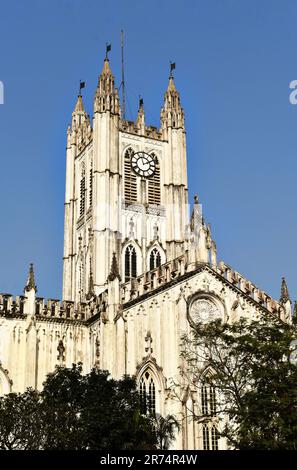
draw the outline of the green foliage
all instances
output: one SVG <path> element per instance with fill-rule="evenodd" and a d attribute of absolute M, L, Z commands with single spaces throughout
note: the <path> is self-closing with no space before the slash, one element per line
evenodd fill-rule
<path fill-rule="evenodd" d="M 101 450 L 132 449 L 156 449 L 157 443 L 154 418 L 140 414 L 140 400 L 135 381 L 132 377 L 124 377 L 120 380 L 115 380 L 110 377 L 108 372 L 94 369 L 88 375 L 83 375 L 81 365 L 74 365 L 71 369 L 57 367 L 54 373 L 49 374 L 41 392 L 29 390 L 22 394 L 10 394 L 0 397 L 0 449 L 54 449 L 58 450 L 79 449 Z"/>
<path fill-rule="evenodd" d="M 37 450 L 41 447 L 42 433 L 42 423 L 40 417 L 40 398 L 38 393 L 29 388 L 24 394 L 16 394 L 12 393 L 8 395 L 0 397 L 0 450 L 29 450 Z"/>
<path fill-rule="evenodd" d="M 240 320 L 232 325 L 215 321 L 205 326 L 200 324 L 193 330 L 193 334 L 183 338 L 183 356 L 187 365 L 183 372 L 184 377 L 194 386 L 199 388 L 202 380 L 216 389 L 217 402 L 216 418 L 221 420 L 221 435 L 227 438 L 230 444 L 239 449 L 297 449 L 297 367 L 292 358 L 292 341 L 297 339 L 296 326 L 286 324 L 270 315 L 266 315 L 255 321 Z M 202 415 L 195 415 L 194 419 L 202 421 L 210 418 Z M 210 373 L 203 374 L 207 366 Z"/>
<path fill-rule="evenodd" d="M 157 440 L 158 448 L 164 450 L 169 450 L 170 444 L 174 441 L 175 437 L 175 431 L 179 431 L 180 427 L 179 423 L 173 415 L 168 415 L 165 417 L 159 415 L 155 417 L 155 429 Z"/>

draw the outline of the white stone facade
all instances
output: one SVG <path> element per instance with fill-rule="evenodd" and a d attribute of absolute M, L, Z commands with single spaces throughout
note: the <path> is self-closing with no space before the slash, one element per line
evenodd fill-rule
<path fill-rule="evenodd" d="M 202 427 L 188 418 L 189 410 L 201 407 L 201 397 L 183 386 L 179 373 L 182 363 L 180 355 L 180 339 L 182 334 L 190 331 L 192 321 L 199 319 L 206 321 L 218 316 L 227 321 L 234 321 L 240 316 L 253 317 L 262 312 L 275 314 L 287 320 L 290 316 L 290 303 L 279 304 L 224 263 L 216 261 L 216 247 L 209 228 L 202 219 L 197 198 L 190 220 L 188 206 L 186 147 L 184 116 L 179 97 L 171 75 L 161 112 L 161 128 L 157 129 L 145 125 L 143 102 L 140 106 L 136 123 L 121 119 L 119 96 L 106 58 L 95 95 L 93 125 L 83 108 L 82 96 L 78 97 L 67 139 L 64 248 L 63 301 L 42 299 L 37 297 L 33 270 L 31 266 L 23 297 L 0 294 L 0 393 L 25 390 L 28 386 L 40 389 L 47 373 L 53 371 L 57 363 L 68 366 L 81 361 L 86 373 L 94 366 L 109 370 L 114 377 L 119 378 L 125 374 L 136 375 L 140 389 L 150 394 L 152 408 L 163 415 L 174 414 L 182 421 L 182 427 L 175 443 L 176 449 L 204 449 Z M 154 176 L 150 178 L 138 176 L 130 167 L 130 156 L 138 152 L 153 155 L 156 166 Z M 225 442 L 219 442 L 219 448 L 225 448 Z"/>

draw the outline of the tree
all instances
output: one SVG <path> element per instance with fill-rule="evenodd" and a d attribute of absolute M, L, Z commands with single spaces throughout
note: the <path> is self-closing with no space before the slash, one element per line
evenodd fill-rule
<path fill-rule="evenodd" d="M 81 365 L 73 365 L 72 369 L 58 367 L 54 373 L 48 376 L 41 394 L 43 403 L 43 417 L 45 425 L 45 449 L 84 449 L 95 450 L 155 448 L 156 444 L 156 438 L 150 417 L 140 415 L 140 400 L 134 379 L 126 376 L 119 380 L 112 379 L 107 371 L 100 371 L 94 368 L 88 375 L 83 375 Z"/>
<path fill-rule="evenodd" d="M 28 389 L 24 394 L 17 394 L 13 393 L 0 397 L 0 450 L 29 450 L 38 450 L 42 445 L 42 421 L 40 418 L 40 399 L 39 394 L 31 389 Z"/>
<path fill-rule="evenodd" d="M 40 394 L 42 404 L 41 409 L 42 420 L 44 424 L 43 429 L 43 449 L 60 450 L 78 449 L 82 448 L 85 434 L 85 430 L 82 424 L 82 413 L 84 408 L 86 389 L 86 378 L 82 374 L 82 365 L 73 365 L 71 369 L 58 366 L 54 372 L 48 375 L 44 383 L 44 387 Z"/>
<path fill-rule="evenodd" d="M 197 324 L 190 335 L 183 337 L 183 367 L 181 371 L 184 381 L 197 391 L 203 400 L 204 387 L 208 387 L 216 397 L 216 403 L 211 411 L 203 403 L 199 411 L 195 410 L 193 418 L 202 423 L 215 420 L 220 422 L 220 435 L 226 438 L 231 446 L 238 449 L 297 449 L 297 367 L 293 357 L 292 346 L 297 337 L 296 327 L 285 323 L 271 315 L 263 315 L 259 319 L 251 321 L 241 319 L 232 325 L 218 321 L 212 322 L 207 325 Z"/>
<path fill-rule="evenodd" d="M 170 446 L 175 439 L 175 435 L 176 431 L 179 431 L 180 427 L 179 423 L 173 415 L 168 415 L 164 417 L 160 415 L 156 415 L 155 420 L 155 433 L 156 433 L 158 449 L 168 450 Z"/>
<path fill-rule="evenodd" d="M 156 449 L 159 441 L 163 445 L 167 445 L 174 440 L 173 432 L 174 418 L 170 417 L 169 421 L 164 420 L 168 425 L 162 427 L 162 440 L 154 417 L 141 414 L 141 403 L 135 379 L 125 375 L 121 380 L 113 380 L 107 371 L 92 370 L 89 374 L 83 375 L 81 363 L 69 369 L 62 367 L 57 367 L 53 373 L 48 375 L 41 392 L 29 390 L 22 394 L 10 394 L 0 398 L 0 448 L 5 449 L 86 450 L 117 450 Z"/>

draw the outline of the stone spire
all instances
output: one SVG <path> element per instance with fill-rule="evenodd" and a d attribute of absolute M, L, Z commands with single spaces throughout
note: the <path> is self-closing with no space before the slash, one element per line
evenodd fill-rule
<path fill-rule="evenodd" d="M 89 143 L 91 138 L 92 132 L 90 121 L 90 116 L 85 112 L 82 96 L 83 95 L 79 94 L 77 100 L 74 110 L 72 114 L 72 122 L 71 127 L 68 131 L 67 142 L 67 146 L 71 143 L 78 145 L 78 149 L 80 150 Z"/>
<path fill-rule="evenodd" d="M 119 270 L 115 252 L 113 252 L 113 255 L 112 260 L 110 273 L 108 277 L 108 281 L 112 281 L 116 279 L 117 277 L 120 281 L 121 280 L 120 273 L 119 275 Z"/>
<path fill-rule="evenodd" d="M 285 278 L 286 277 L 282 277 L 281 290 L 280 303 L 285 304 L 289 301 L 290 301 L 290 298 L 288 289 L 287 284 Z"/>
<path fill-rule="evenodd" d="M 118 91 L 115 85 L 114 81 L 114 77 L 111 71 L 108 58 L 106 55 L 104 62 L 103 68 L 100 77 L 99 75 L 98 83 L 95 95 L 94 106 L 94 112 L 104 113 L 108 111 L 113 114 L 120 114 L 120 103 Z"/>
<path fill-rule="evenodd" d="M 74 111 L 75 114 L 78 114 L 82 112 L 83 114 L 84 110 L 84 106 L 82 98 L 82 95 L 80 94 L 79 93 L 76 105 Z"/>
<path fill-rule="evenodd" d="M 177 129 L 180 128 L 184 129 L 184 112 L 181 106 L 180 97 L 175 85 L 174 80 L 172 73 L 171 72 L 169 79 L 169 83 L 166 91 L 164 97 L 164 104 L 161 110 L 161 127 L 164 128 L 169 128 L 169 127 Z"/>
<path fill-rule="evenodd" d="M 27 281 L 26 285 L 24 289 L 25 292 L 28 292 L 33 289 L 37 292 L 37 287 L 35 284 L 35 278 L 34 274 L 33 263 L 30 263 L 29 272 Z"/>
<path fill-rule="evenodd" d="M 72 130 L 77 128 L 87 119 L 87 115 L 85 111 L 82 96 L 83 95 L 79 94 L 77 100 L 74 110 L 72 114 Z"/>

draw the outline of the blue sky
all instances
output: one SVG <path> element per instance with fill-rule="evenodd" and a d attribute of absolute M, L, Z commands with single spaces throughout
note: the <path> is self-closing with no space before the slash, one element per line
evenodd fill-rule
<path fill-rule="evenodd" d="M 120 29 L 124 28 L 126 39 L 126 75 L 128 102 L 128 118 L 135 118 L 139 94 L 143 96 L 148 124 L 158 125 L 160 109 L 168 79 L 169 60 L 176 61 L 175 81 L 180 93 L 186 116 L 190 199 L 198 192 L 206 220 L 211 223 L 219 257 L 273 296 L 279 297 L 281 275 L 286 275 L 292 298 L 297 298 L 297 220 L 296 216 L 297 176 L 297 107 L 289 103 L 289 83 L 297 77 L 297 1 L 249 0 L 151 1 L 46 0 L 0 1 L 0 79 L 5 85 L 5 102 L 0 107 L 1 196 L 0 291 L 21 294 L 27 274 L 29 262 L 34 261 L 39 295 L 54 298 L 61 297 L 66 129 L 75 103 L 79 79 L 85 80 L 84 100 L 88 111 L 92 115 L 92 103 L 98 75 L 101 71 L 106 41 L 112 43 L 111 68 L 120 84 Z"/>

